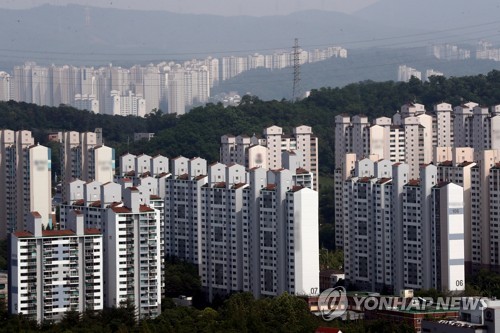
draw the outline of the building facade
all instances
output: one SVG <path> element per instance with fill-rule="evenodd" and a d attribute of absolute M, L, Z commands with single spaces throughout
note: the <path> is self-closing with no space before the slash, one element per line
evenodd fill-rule
<path fill-rule="evenodd" d="M 235 137 L 231 135 L 225 135 L 221 137 L 220 158 L 221 163 L 227 164 L 234 163 L 246 166 L 247 168 L 260 167 L 271 169 L 287 168 L 283 154 L 291 151 L 300 154 L 300 159 L 297 161 L 298 167 L 310 171 L 313 175 L 313 189 L 317 190 L 319 186 L 318 151 L 318 138 L 314 136 L 311 127 L 302 125 L 293 129 L 293 136 L 284 135 L 282 127 L 272 126 L 264 129 L 263 137 L 259 138 L 254 135 L 250 137 L 243 135 Z"/>
<path fill-rule="evenodd" d="M 38 211 L 47 223 L 51 223 L 51 149 L 40 145 L 34 145 L 34 139 L 30 131 L 0 130 L 0 185 L 3 190 L 0 193 L 0 237 L 5 239 L 8 233 L 18 230 L 23 231 L 26 227 L 26 222 L 30 211 Z"/>
<path fill-rule="evenodd" d="M 66 312 L 72 310 L 83 312 L 87 310 L 103 310 L 103 237 L 100 231 L 96 229 L 86 229 L 83 225 L 83 214 L 78 211 L 71 211 L 68 230 L 42 230 L 44 222 L 39 212 L 32 212 L 27 231 L 17 231 L 11 234 L 10 248 L 9 295 L 9 311 L 13 314 L 21 314 L 40 323 L 44 321 L 56 321 L 61 320 Z"/>
<path fill-rule="evenodd" d="M 358 161 L 353 175 L 343 182 L 344 250 L 344 267 L 347 281 L 364 290 L 390 291 L 395 292 L 404 289 L 431 289 L 457 291 L 464 290 L 465 273 L 464 214 L 463 188 L 456 184 L 438 181 L 438 171 L 435 165 L 421 165 L 419 179 L 409 179 L 409 168 L 408 164 L 392 163 L 387 160 L 373 161 L 365 159 Z"/>
<path fill-rule="evenodd" d="M 165 209 L 166 255 L 175 255 L 198 265 L 202 284 L 211 299 L 217 295 L 224 295 L 238 291 L 250 291 L 257 297 L 278 295 L 285 291 L 299 295 L 309 295 L 317 292 L 319 287 L 318 236 L 318 193 L 306 187 L 296 185 L 292 172 L 284 169 L 269 171 L 263 168 L 256 168 L 246 171 L 244 166 L 236 164 L 228 165 L 217 163 L 207 166 L 206 161 L 201 159 L 190 160 L 181 157 L 172 160 L 172 177 L 166 180 Z"/>

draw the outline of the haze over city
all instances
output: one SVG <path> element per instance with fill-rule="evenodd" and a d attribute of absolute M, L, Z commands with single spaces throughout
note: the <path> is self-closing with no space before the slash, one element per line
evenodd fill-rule
<path fill-rule="evenodd" d="M 309 10 L 313 9 L 320 10 L 336 11 L 349 13 L 358 10 L 371 4 L 377 2 L 377 0 L 354 0 L 350 1 L 340 0 L 273 0 L 269 1 L 263 0 L 254 0 L 250 1 L 242 0 L 151 0 L 140 1 L 128 0 L 109 0 L 105 1 L 99 0 L 87 0 L 83 1 L 75 0 L 51 0 L 47 1 L 27 0 L 2 0 L 0 3 L 0 8 L 19 9 L 25 9 L 47 4 L 58 5 L 75 4 L 87 6 L 91 6 L 121 9 L 156 10 L 162 10 L 180 13 L 221 15 L 225 16 L 244 15 L 260 16 L 275 15 L 283 15 L 298 11 Z"/>

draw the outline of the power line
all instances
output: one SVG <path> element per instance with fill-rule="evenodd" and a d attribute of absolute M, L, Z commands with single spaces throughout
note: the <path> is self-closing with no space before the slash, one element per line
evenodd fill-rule
<path fill-rule="evenodd" d="M 375 42 L 386 41 L 401 39 L 405 39 L 429 35 L 435 36 L 438 34 L 454 31 L 464 30 L 492 25 L 496 24 L 500 24 L 500 20 L 497 20 L 478 24 L 462 26 L 434 31 L 377 38 L 346 41 L 340 42 L 342 45 L 346 45 L 370 43 L 371 44 Z M 215 55 L 234 53 L 253 53 L 261 51 L 271 51 L 287 49 L 287 47 L 276 47 L 274 48 L 269 48 L 229 50 L 217 50 L 198 52 L 199 51 L 194 51 L 151 53 L 152 52 L 142 53 L 128 52 L 126 56 L 182 56 L 214 54 Z M 106 52 L 79 52 L 57 51 L 42 51 L 30 49 L 14 49 L 0 48 L 0 52 L 20 53 L 29 54 L 56 55 L 89 56 L 124 56 L 123 52 L 118 53 Z M 302 46 L 308 48 L 315 47 L 321 47 L 335 45 L 339 44 L 339 42 L 332 42 L 325 44 L 312 44 L 304 45 Z M 434 39 L 445 38 L 448 36 L 443 36 L 441 37 L 434 37 Z M 471 32 L 475 34 L 479 32 Z"/>

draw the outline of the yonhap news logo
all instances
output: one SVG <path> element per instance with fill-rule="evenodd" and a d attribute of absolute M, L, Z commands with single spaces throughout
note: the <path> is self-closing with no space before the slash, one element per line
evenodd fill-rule
<path fill-rule="evenodd" d="M 318 312 L 315 314 L 322 317 L 325 321 L 330 321 L 337 318 L 343 318 L 348 309 L 361 313 L 368 311 L 386 310 L 399 311 L 457 311 L 458 309 L 467 310 L 472 310 L 485 309 L 488 305 L 489 299 L 481 297 L 465 297 L 461 296 L 439 297 L 436 299 L 429 297 L 406 297 L 371 295 L 363 296 L 356 294 L 348 297 L 345 287 L 336 287 L 324 290 L 318 297 Z"/>
<path fill-rule="evenodd" d="M 336 287 L 324 290 L 318 297 L 318 304 L 319 314 L 326 321 L 330 321 L 334 319 L 342 316 L 347 312 L 348 302 L 346 290 L 344 287 Z"/>

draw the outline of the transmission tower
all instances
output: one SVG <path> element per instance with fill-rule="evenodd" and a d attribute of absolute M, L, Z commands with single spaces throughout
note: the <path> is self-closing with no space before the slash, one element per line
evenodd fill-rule
<path fill-rule="evenodd" d="M 298 38 L 295 38 L 295 42 L 293 48 L 293 61 L 294 73 L 293 84 L 292 101 L 294 101 L 299 98 L 300 92 L 300 54 L 299 49 Z"/>

